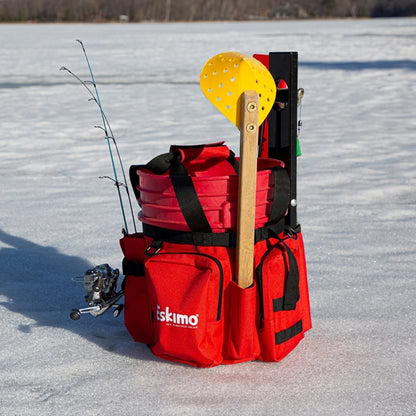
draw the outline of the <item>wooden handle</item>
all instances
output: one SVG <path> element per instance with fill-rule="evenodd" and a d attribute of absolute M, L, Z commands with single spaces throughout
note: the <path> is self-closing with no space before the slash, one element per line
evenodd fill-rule
<path fill-rule="evenodd" d="M 258 92 L 249 90 L 242 93 L 241 99 L 240 151 L 239 190 L 237 221 L 237 282 L 240 287 L 246 288 L 252 285 L 253 281 L 254 241 L 255 219 L 256 196 L 257 157 L 258 143 L 259 101 Z"/>

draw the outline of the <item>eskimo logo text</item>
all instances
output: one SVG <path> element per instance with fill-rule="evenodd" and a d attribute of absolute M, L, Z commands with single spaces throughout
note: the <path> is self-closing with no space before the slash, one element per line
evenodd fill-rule
<path fill-rule="evenodd" d="M 197 328 L 198 324 L 199 316 L 198 314 L 194 315 L 190 315 L 182 314 L 174 312 L 171 312 L 169 306 L 166 306 L 164 310 L 161 310 L 160 306 L 157 304 L 156 319 L 161 322 L 164 322 L 169 325 L 174 326 L 186 327 L 191 328 Z"/>

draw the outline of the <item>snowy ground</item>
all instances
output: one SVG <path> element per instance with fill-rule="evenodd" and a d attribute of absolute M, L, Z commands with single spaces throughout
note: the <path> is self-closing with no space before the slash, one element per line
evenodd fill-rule
<path fill-rule="evenodd" d="M 416 19 L 379 20 L 239 23 L 108 25 L 0 25 L 0 196 L 0 413 L 6 415 L 340 415 L 415 415 L 415 348 L 416 122 Z M 224 139 L 238 153 L 238 132 L 203 96 L 198 85 L 199 73 L 207 58 L 229 49 L 252 54 L 294 50 L 299 52 L 299 83 L 304 89 L 302 144 L 303 155 L 299 162 L 299 213 L 306 243 L 313 327 L 295 351 L 279 363 L 255 362 L 200 370 L 155 359 L 144 345 L 133 343 L 120 318 L 83 316 L 77 323 L 68 319 L 71 308 L 84 306 L 82 286 L 72 283 L 71 276 L 82 274 L 88 267 L 104 262 L 120 268 L 122 256 L 118 246 L 122 224 L 115 187 L 97 176 L 112 175 L 106 144 L 99 129 L 100 116 L 85 90 L 60 68 L 63 64 L 87 80 L 87 68 L 76 38 L 84 40 L 99 87 L 102 102 L 118 141 L 125 165 L 145 162 L 175 143 L 196 144 Z"/>

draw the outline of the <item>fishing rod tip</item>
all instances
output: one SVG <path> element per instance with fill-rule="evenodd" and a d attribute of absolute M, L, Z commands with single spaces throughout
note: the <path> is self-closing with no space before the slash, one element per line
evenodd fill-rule
<path fill-rule="evenodd" d="M 81 45 L 82 49 L 84 52 L 85 54 L 85 48 L 83 43 L 80 39 L 76 39 L 77 42 Z"/>

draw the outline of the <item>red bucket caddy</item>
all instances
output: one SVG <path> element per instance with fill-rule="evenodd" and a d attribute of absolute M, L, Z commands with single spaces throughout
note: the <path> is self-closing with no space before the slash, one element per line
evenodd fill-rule
<path fill-rule="evenodd" d="M 203 367 L 254 360 L 279 361 L 295 348 L 311 325 L 307 275 L 303 239 L 297 217 L 296 189 L 297 119 L 297 52 L 285 52 L 255 57 L 267 66 L 279 85 L 283 78 L 285 87 L 277 96 L 276 103 L 264 124 L 260 137 L 260 156 L 257 160 L 257 179 L 253 271 L 253 285 L 242 289 L 236 282 L 236 235 L 239 161 L 223 142 L 206 145 L 188 146 L 172 146 L 169 152 L 156 157 L 146 164 L 130 167 L 130 177 L 134 192 L 141 209 L 139 216 L 144 232 L 124 236 L 120 242 L 124 257 L 123 263 L 125 304 L 124 313 L 125 325 L 135 341 L 147 344 L 155 356 L 168 360 Z"/>

